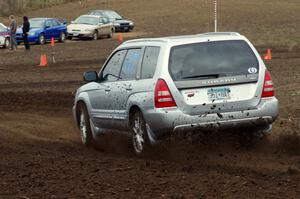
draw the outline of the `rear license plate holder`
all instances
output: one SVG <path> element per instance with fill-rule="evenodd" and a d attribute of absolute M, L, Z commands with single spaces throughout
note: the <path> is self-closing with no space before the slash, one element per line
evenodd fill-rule
<path fill-rule="evenodd" d="M 208 100 L 211 101 L 222 100 L 226 100 L 230 99 L 230 88 L 226 87 L 219 87 L 217 88 L 213 88 L 207 89 Z"/>

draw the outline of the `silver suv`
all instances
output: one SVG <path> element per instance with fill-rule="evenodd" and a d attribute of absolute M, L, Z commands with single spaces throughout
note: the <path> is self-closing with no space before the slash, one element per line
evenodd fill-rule
<path fill-rule="evenodd" d="M 74 117 L 79 128 L 83 144 L 88 146 L 93 145 L 95 136 L 109 131 L 114 132 L 120 131 L 131 132 L 134 151 L 138 154 L 142 153 L 152 144 L 180 130 L 189 131 L 197 130 L 202 131 L 245 127 L 253 132 L 265 135 L 271 132 L 272 125 L 278 114 L 278 101 L 275 97 L 273 85 L 270 74 L 266 68 L 260 56 L 251 43 L 243 36 L 237 33 L 204 33 L 206 34 L 149 39 L 140 39 L 127 41 L 114 50 L 105 63 L 99 73 L 92 71 L 84 73 L 84 79 L 87 83 L 77 90 L 73 109 Z"/>

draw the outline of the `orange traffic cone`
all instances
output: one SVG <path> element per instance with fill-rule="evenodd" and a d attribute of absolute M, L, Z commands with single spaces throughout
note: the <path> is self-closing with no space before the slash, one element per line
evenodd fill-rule
<path fill-rule="evenodd" d="M 47 61 L 47 57 L 46 54 L 41 54 L 40 61 L 40 67 L 47 67 L 48 65 Z"/>
<path fill-rule="evenodd" d="M 54 47 L 55 45 L 55 41 L 53 36 L 51 39 L 51 46 Z"/>
<path fill-rule="evenodd" d="M 267 54 L 264 56 L 264 60 L 271 60 L 272 58 L 271 52 L 270 48 L 267 49 Z"/>
<path fill-rule="evenodd" d="M 118 35 L 118 39 L 119 43 L 122 43 L 123 41 L 123 37 L 122 33 L 119 33 Z"/>

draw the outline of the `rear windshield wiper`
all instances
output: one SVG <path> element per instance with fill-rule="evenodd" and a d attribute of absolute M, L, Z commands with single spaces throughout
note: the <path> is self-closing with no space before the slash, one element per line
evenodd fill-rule
<path fill-rule="evenodd" d="M 205 78 L 217 78 L 221 75 L 219 74 L 207 74 L 203 75 L 199 75 L 185 76 L 181 78 L 186 79 L 200 78 L 203 79 L 203 78 L 207 79 Z"/>

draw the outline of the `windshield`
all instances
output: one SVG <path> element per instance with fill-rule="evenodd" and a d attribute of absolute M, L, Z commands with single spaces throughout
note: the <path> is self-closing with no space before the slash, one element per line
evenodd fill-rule
<path fill-rule="evenodd" d="M 33 28 L 43 28 L 44 26 L 44 21 L 46 20 L 35 19 L 31 19 L 30 21 L 29 19 L 30 25 L 30 27 Z"/>
<path fill-rule="evenodd" d="M 103 14 L 107 17 L 111 19 L 118 20 L 124 19 L 123 18 L 123 17 L 119 15 L 119 14 L 114 11 L 103 11 Z"/>
<path fill-rule="evenodd" d="M 93 25 L 97 25 L 99 23 L 99 19 L 95 17 L 80 17 L 76 19 L 74 23 L 77 24 L 84 24 Z"/>
<path fill-rule="evenodd" d="M 171 50 L 169 62 L 169 71 L 171 75 L 174 80 L 199 79 L 216 78 L 224 76 L 231 76 L 253 74 L 258 72 L 258 61 L 255 55 L 252 50 L 246 42 L 241 40 L 232 40 L 230 41 L 221 41 L 197 43 L 178 46 L 173 47 Z"/>

